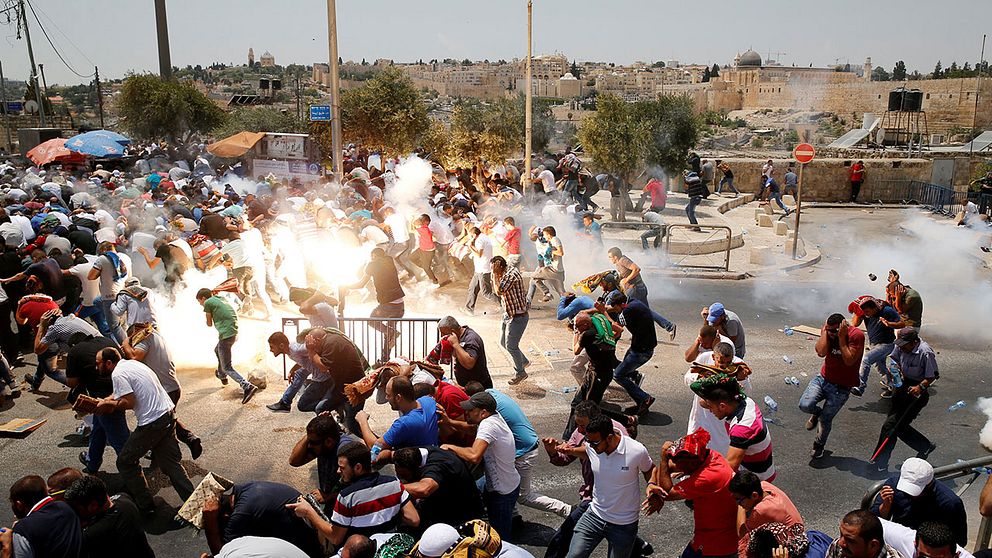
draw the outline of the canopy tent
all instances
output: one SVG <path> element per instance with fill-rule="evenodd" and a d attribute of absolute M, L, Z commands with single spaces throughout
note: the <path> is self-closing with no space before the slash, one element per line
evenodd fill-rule
<path fill-rule="evenodd" d="M 218 141 L 207 146 L 207 151 L 215 156 L 223 158 L 236 158 L 242 156 L 254 147 L 266 134 L 262 132 L 241 132 Z"/>
<path fill-rule="evenodd" d="M 27 152 L 27 157 L 36 165 L 40 167 L 53 162 L 74 163 L 80 163 L 86 160 L 86 154 L 71 151 L 65 147 L 65 138 L 53 138 L 36 146 Z"/>

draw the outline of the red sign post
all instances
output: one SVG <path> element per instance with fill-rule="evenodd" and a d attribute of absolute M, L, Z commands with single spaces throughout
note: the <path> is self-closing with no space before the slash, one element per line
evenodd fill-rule
<path fill-rule="evenodd" d="M 804 169 L 805 165 L 813 160 L 815 156 L 815 150 L 813 146 L 807 143 L 803 143 L 796 146 L 793 151 L 793 157 L 800 165 L 797 189 L 795 232 L 795 238 L 793 244 L 793 252 L 792 257 L 796 260 L 798 247 L 801 210 L 801 202 L 803 179 Z"/>

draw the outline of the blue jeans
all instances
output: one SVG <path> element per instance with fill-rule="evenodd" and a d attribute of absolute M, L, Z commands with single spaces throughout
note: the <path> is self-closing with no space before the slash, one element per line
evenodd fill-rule
<path fill-rule="evenodd" d="M 494 528 L 503 540 L 508 540 L 511 534 L 513 510 L 518 498 L 520 489 L 519 485 L 513 491 L 507 494 L 503 494 L 493 491 L 485 491 L 483 494 L 483 499 L 486 506 L 490 525 Z"/>
<path fill-rule="evenodd" d="M 309 381 L 303 389 L 296 407 L 303 412 L 314 412 L 318 414 L 325 411 L 337 410 L 344 420 L 345 427 L 353 434 L 360 435 L 362 430 L 355 419 L 356 412 L 364 407 L 364 402 L 357 406 L 352 406 L 342 392 L 336 386 L 334 380 L 327 380 L 320 382 Z"/>
<path fill-rule="evenodd" d="M 243 390 L 248 390 L 250 385 L 233 367 L 232 360 L 232 348 L 236 340 L 236 335 L 225 339 L 219 340 L 215 348 L 215 353 L 218 360 L 218 368 L 216 374 L 218 378 L 226 376 L 238 383 Z"/>
<path fill-rule="evenodd" d="M 647 305 L 648 303 L 648 290 L 645 284 L 641 281 L 632 288 L 627 289 L 626 294 L 629 299 L 634 299 L 639 300 Z"/>
<path fill-rule="evenodd" d="M 280 399 L 279 403 L 290 406 L 298 392 L 303 388 L 305 382 L 309 376 L 308 372 L 301 368 L 296 371 L 296 372 Z"/>
<path fill-rule="evenodd" d="M 734 193 L 739 195 L 740 192 L 737 190 L 733 183 L 733 178 L 724 176 L 720 181 L 716 189 L 716 193 L 722 193 L 723 186 L 726 184 Z"/>
<path fill-rule="evenodd" d="M 115 299 L 106 299 L 101 296 L 94 299 L 94 304 L 99 306 L 108 325 L 108 328 L 111 333 L 110 337 L 114 339 L 118 344 L 122 344 L 125 337 L 125 333 L 120 323 L 119 317 L 114 315 L 111 308 Z"/>
<path fill-rule="evenodd" d="M 791 211 L 783 204 L 780 192 L 773 192 L 769 191 L 768 198 L 769 202 L 774 200 L 780 208 L 784 210 L 787 214 Z"/>
<path fill-rule="evenodd" d="M 31 381 L 31 386 L 35 389 L 40 386 L 45 375 L 64 385 L 68 383 L 65 374 L 56 368 L 54 362 L 58 353 L 54 350 L 50 349 L 38 356 L 38 365 L 34 376 Z"/>
<path fill-rule="evenodd" d="M 519 347 L 519 343 L 526 328 L 529 321 L 529 316 L 527 312 L 510 317 L 504 314 L 502 322 L 500 344 L 505 348 L 512 358 L 515 372 L 518 377 L 525 375 L 524 367 L 528 360 Z"/>
<path fill-rule="evenodd" d="M 698 224 L 695 212 L 696 207 L 700 204 L 702 200 L 702 196 L 691 196 L 688 204 L 686 207 L 686 213 L 690 223 L 694 225 Z"/>
<path fill-rule="evenodd" d="M 595 514 L 590 508 L 579 520 L 575 527 L 573 537 L 568 551 L 567 558 L 588 558 L 604 538 L 608 541 L 608 558 L 630 558 L 637 537 L 638 521 L 624 525 L 613 524 L 607 522 Z"/>
<path fill-rule="evenodd" d="M 863 357 L 860 375 L 860 386 L 863 391 L 867 386 L 867 381 L 870 375 L 871 366 L 875 365 L 877 370 L 883 377 L 889 375 L 885 366 L 886 357 L 892 352 L 894 347 L 893 343 L 873 345 L 868 352 Z"/>
<path fill-rule="evenodd" d="M 89 318 L 96 326 L 102 335 L 108 338 L 112 338 L 113 333 L 100 306 L 96 304 L 89 306 L 81 306 L 75 314 L 81 319 Z"/>
<path fill-rule="evenodd" d="M 584 203 L 583 196 L 578 191 L 580 185 L 578 180 L 570 179 L 565 181 L 562 192 L 567 195 L 566 202 L 568 197 L 580 205 L 580 209 L 584 209 Z"/>
<path fill-rule="evenodd" d="M 653 356 L 653 350 L 643 351 L 635 351 L 632 347 L 626 353 L 622 361 L 615 370 L 613 376 L 614 380 L 634 399 L 635 403 L 640 404 L 648 399 L 650 395 L 640 388 L 635 381 L 636 375 L 638 368 L 648 362 Z"/>
<path fill-rule="evenodd" d="M 93 416 L 93 425 L 89 440 L 89 444 L 87 456 L 88 468 L 91 472 L 99 471 L 102 465 L 104 452 L 108 442 L 119 456 L 130 434 L 125 415 L 123 411 L 116 411 L 110 414 Z"/>
<path fill-rule="evenodd" d="M 648 239 L 654 238 L 653 245 L 656 249 L 660 246 L 661 242 L 665 235 L 665 229 L 663 225 L 656 229 L 653 228 L 641 234 L 640 238 L 642 245 L 642 249 L 647 250 L 648 248 Z"/>
<path fill-rule="evenodd" d="M 800 399 L 799 406 L 803 412 L 819 416 L 818 428 L 814 440 L 814 445 L 818 447 L 824 447 L 830 432 L 833 419 L 848 399 L 850 395 L 850 390 L 828 381 L 820 375 L 816 375 L 810 382 Z M 820 401 L 824 401 L 822 408 L 817 405 Z"/>

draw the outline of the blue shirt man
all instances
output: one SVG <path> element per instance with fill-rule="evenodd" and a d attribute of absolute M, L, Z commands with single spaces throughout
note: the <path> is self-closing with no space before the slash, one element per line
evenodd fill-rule
<path fill-rule="evenodd" d="M 418 407 L 397 418 L 383 436 L 383 440 L 393 449 L 398 449 L 406 447 L 434 446 L 438 445 L 438 431 L 437 404 L 433 397 L 424 396 L 417 399 Z"/>

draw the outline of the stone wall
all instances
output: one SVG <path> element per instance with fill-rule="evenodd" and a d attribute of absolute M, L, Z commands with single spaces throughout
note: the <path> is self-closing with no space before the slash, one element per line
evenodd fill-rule
<path fill-rule="evenodd" d="M 850 166 L 855 160 L 839 159 L 817 159 L 806 166 L 803 179 L 803 200 L 808 201 L 834 202 L 847 201 L 850 197 Z M 929 181 L 931 176 L 932 161 L 922 159 L 873 159 L 866 161 L 867 174 L 865 188 L 869 187 L 873 181 L 890 180 L 910 180 Z M 743 193 L 758 193 L 761 183 L 761 167 L 767 160 L 722 158 L 731 167 L 735 176 L 735 186 Z M 784 175 L 790 163 L 795 163 L 790 159 L 772 159 L 775 166 L 775 178 L 784 189 Z M 717 172 L 718 180 L 721 173 Z"/>

